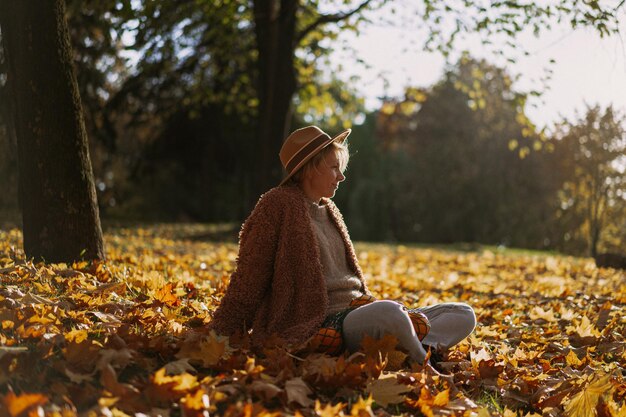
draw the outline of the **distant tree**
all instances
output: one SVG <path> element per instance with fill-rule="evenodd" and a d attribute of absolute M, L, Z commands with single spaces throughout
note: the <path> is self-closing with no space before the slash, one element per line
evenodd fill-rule
<path fill-rule="evenodd" d="M 506 71 L 485 62 L 464 57 L 450 69 L 442 81 L 429 90 L 408 89 L 404 100 L 388 101 L 379 112 L 377 132 L 385 158 L 389 158 L 391 167 L 386 176 L 388 184 L 386 189 L 393 193 L 391 210 L 395 219 L 391 226 L 395 236 L 401 240 L 451 243 L 461 241 L 536 247 L 546 247 L 552 240 L 549 225 L 556 208 L 555 192 L 560 184 L 557 178 L 549 175 L 551 154 L 546 139 L 527 126 L 523 107 L 512 87 L 512 80 Z"/>
<path fill-rule="evenodd" d="M 8 67 L 7 82 L 18 147 L 20 204 L 23 216 L 24 248 L 27 256 L 50 262 L 68 262 L 80 259 L 104 259 L 104 254 L 100 222 L 81 104 L 72 63 L 72 53 L 65 17 L 65 0 L 29 0 L 21 1 L 1 0 L 0 5 L 0 25 L 2 29 L 4 53 Z"/>
<path fill-rule="evenodd" d="M 617 114 L 611 106 L 603 110 L 598 106 L 587 108 L 586 114 L 574 122 L 564 121 L 558 125 L 554 143 L 558 153 L 562 156 L 560 169 L 567 174 L 567 178 L 559 194 L 561 202 L 561 217 L 570 241 L 564 244 L 575 245 L 577 240 L 583 244 L 588 255 L 595 257 L 601 245 L 613 249 L 623 246 L 626 242 L 623 238 L 623 230 L 619 230 L 624 223 L 626 212 L 626 143 L 625 118 Z"/>

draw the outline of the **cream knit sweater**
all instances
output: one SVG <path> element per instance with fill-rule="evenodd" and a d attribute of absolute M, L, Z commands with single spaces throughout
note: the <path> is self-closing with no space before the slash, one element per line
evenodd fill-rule
<path fill-rule="evenodd" d="M 312 220 L 313 229 L 318 240 L 322 265 L 328 293 L 329 303 L 327 314 L 332 314 L 343 310 L 348 307 L 352 300 L 362 295 L 361 288 L 361 281 L 349 269 L 346 256 L 346 248 L 339 232 L 330 220 L 328 212 L 324 204 L 321 206 L 314 202 L 310 202 L 310 212 Z"/>

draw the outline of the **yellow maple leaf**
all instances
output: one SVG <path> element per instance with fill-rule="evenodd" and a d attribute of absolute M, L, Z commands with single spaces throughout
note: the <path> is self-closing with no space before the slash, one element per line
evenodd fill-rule
<path fill-rule="evenodd" d="M 611 399 L 608 402 L 609 408 L 612 412 L 612 415 L 616 417 L 626 417 L 626 405 L 622 405 L 620 406 L 617 404 Z"/>
<path fill-rule="evenodd" d="M 371 395 L 367 399 L 363 399 L 360 395 L 358 401 L 352 405 L 350 415 L 352 417 L 371 417 L 374 415 L 371 406 L 374 401 Z"/>
<path fill-rule="evenodd" d="M 435 406 L 444 407 L 448 404 L 449 400 L 449 389 L 440 392 L 434 397 L 433 401 L 433 405 Z"/>
<path fill-rule="evenodd" d="M 87 330 L 72 330 L 64 334 L 65 339 L 69 342 L 73 342 L 77 344 L 79 344 L 88 338 L 88 334 Z"/>
<path fill-rule="evenodd" d="M 580 365 L 583 363 L 574 352 L 573 350 L 570 350 L 567 356 L 566 357 L 567 364 L 571 366 L 575 366 L 575 367 Z"/>
<path fill-rule="evenodd" d="M 218 335 L 213 331 L 208 335 L 200 338 L 195 335 L 190 337 L 185 340 L 180 350 L 176 356 L 181 359 L 188 359 L 194 362 L 199 362 L 204 367 L 210 367 L 216 365 L 221 359 L 229 354 L 232 350 L 229 345 L 227 337 Z"/>
<path fill-rule="evenodd" d="M 572 325 L 567 327 L 566 329 L 569 334 L 578 334 L 581 338 L 590 337 L 599 337 L 600 333 L 591 322 L 587 316 L 583 316 L 579 325 L 577 326 Z"/>
<path fill-rule="evenodd" d="M 601 395 L 609 395 L 613 389 L 610 379 L 611 375 L 603 375 L 605 376 L 595 378 L 594 381 L 589 384 L 573 397 L 565 406 L 565 414 L 570 417 L 588 417 L 596 415 L 596 406 Z"/>
<path fill-rule="evenodd" d="M 335 405 L 327 404 L 322 407 L 322 404 L 317 399 L 315 402 L 315 412 L 317 416 L 322 417 L 342 417 L 346 415 L 343 412 L 344 404 L 340 402 Z"/>
<path fill-rule="evenodd" d="M 539 306 L 535 306 L 530 312 L 529 314 L 529 318 L 533 320 L 541 319 L 545 320 L 549 322 L 553 322 L 556 321 L 556 318 L 553 310 L 545 310 Z"/>
<path fill-rule="evenodd" d="M 210 405 L 210 401 L 209 396 L 203 389 L 198 389 L 194 394 L 188 394 L 181 400 L 181 404 L 186 412 L 193 411 L 198 411 L 205 410 L 209 409 Z"/>
<path fill-rule="evenodd" d="M 170 376 L 166 375 L 166 371 L 165 368 L 161 368 L 157 371 L 156 371 L 152 378 L 154 385 L 159 386 L 168 386 L 173 392 L 187 392 L 198 385 L 197 379 L 195 376 L 185 372 L 181 374 Z"/>

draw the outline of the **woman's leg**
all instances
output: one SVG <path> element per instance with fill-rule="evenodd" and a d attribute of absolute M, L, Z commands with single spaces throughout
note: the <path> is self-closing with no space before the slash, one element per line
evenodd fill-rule
<path fill-rule="evenodd" d="M 449 348 L 455 345 L 470 335 L 476 326 L 476 319 L 474 311 L 469 305 L 462 303 L 443 303 L 427 307 L 418 309 L 423 312 L 429 320 L 431 328 L 428 334 L 422 341 L 423 344 L 431 346 L 435 348 Z"/>
<path fill-rule="evenodd" d="M 348 350 L 353 351 L 358 350 L 365 335 L 379 339 L 388 333 L 394 336 L 398 339 L 400 346 L 407 350 L 411 359 L 421 364 L 426 357 L 426 353 L 416 334 L 408 314 L 404 309 L 402 305 L 396 302 L 387 300 L 381 300 L 360 307 L 348 313 L 343 322 L 343 336 Z"/>

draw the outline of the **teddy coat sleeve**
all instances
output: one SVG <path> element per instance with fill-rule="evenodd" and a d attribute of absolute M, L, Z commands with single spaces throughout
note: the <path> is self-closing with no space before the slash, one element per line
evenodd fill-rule
<path fill-rule="evenodd" d="M 229 286 L 209 326 L 219 334 L 231 336 L 236 333 L 248 331 L 252 326 L 255 315 L 261 303 L 269 290 L 274 272 L 274 262 L 279 230 L 279 224 L 276 220 L 280 215 L 275 205 L 269 204 L 262 196 L 251 214 L 243 225 L 240 233 L 239 250 L 236 269 L 232 275 Z"/>

